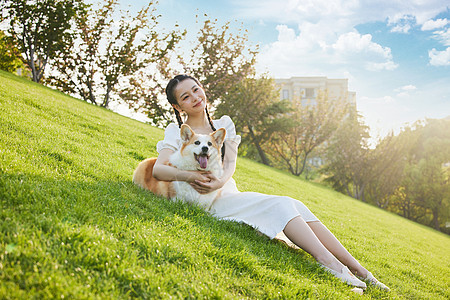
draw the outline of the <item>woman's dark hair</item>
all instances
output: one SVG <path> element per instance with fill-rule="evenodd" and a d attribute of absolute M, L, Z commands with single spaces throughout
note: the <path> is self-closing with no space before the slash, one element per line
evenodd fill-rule
<path fill-rule="evenodd" d="M 171 79 L 167 85 L 165 90 L 167 98 L 167 99 L 171 105 L 178 105 L 178 103 L 174 93 L 176 88 L 178 84 L 187 79 L 191 79 L 191 80 L 195 81 L 196 84 L 202 88 L 203 88 L 199 81 L 195 78 L 191 76 L 182 74 L 184 75 L 178 75 Z M 217 131 L 210 117 L 209 112 L 207 108 L 207 106 L 205 106 L 205 110 L 210 126 L 213 131 Z M 178 124 L 180 128 L 183 123 L 183 121 L 179 112 L 174 107 L 174 110 Z M 224 159 L 225 151 L 225 144 L 223 144 L 223 146 L 221 150 L 222 154 L 222 160 Z"/>

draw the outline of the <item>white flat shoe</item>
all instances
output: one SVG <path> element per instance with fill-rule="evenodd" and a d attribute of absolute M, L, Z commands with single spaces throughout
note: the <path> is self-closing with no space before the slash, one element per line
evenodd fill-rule
<path fill-rule="evenodd" d="M 346 266 L 343 267 L 340 273 L 327 267 L 323 265 L 320 266 L 325 269 L 325 270 L 333 275 L 339 279 L 343 282 L 348 284 L 359 288 L 366 289 L 367 287 L 366 283 L 360 280 L 352 273 L 350 271 Z"/>
<path fill-rule="evenodd" d="M 368 272 L 368 274 L 365 278 L 359 277 L 362 279 L 366 281 L 370 284 L 384 290 L 389 291 L 391 289 L 384 284 L 379 281 L 373 276 L 371 272 Z"/>

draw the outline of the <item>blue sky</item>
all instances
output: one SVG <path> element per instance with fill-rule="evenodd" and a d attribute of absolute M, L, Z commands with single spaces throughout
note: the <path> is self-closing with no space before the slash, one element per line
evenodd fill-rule
<path fill-rule="evenodd" d="M 390 130 L 396 131 L 407 123 L 426 118 L 442 118 L 450 116 L 450 2 L 440 0 L 414 1 L 394 0 L 365 1 L 361 0 L 229 0 L 217 1 L 195 0 L 160 0 L 158 7 L 162 27 L 172 29 L 175 23 L 188 30 L 188 39 L 194 39 L 199 27 L 194 16 L 206 14 L 224 23 L 228 21 L 241 23 L 248 31 L 250 42 L 260 47 L 257 65 L 258 72 L 267 72 L 275 78 L 288 78 L 292 76 L 326 76 L 330 78 L 349 78 L 349 90 L 356 92 L 358 109 L 371 129 L 372 136 L 384 135 Z M 131 1 L 132 10 L 142 7 L 147 1 Z M 131 2 L 121 1 L 124 7 Z"/>

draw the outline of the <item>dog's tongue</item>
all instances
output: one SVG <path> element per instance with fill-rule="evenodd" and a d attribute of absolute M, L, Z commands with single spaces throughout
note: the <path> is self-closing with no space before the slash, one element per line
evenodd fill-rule
<path fill-rule="evenodd" d="M 198 163 L 199 163 L 201 168 L 204 169 L 207 167 L 207 157 L 205 156 L 198 156 L 197 161 L 198 159 Z"/>

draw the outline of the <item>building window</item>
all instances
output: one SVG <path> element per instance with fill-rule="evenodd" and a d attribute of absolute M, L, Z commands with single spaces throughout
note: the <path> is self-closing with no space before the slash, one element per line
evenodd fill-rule
<path fill-rule="evenodd" d="M 289 98 L 289 90 L 285 89 L 282 91 L 282 100 L 290 99 Z"/>
<path fill-rule="evenodd" d="M 314 98 L 315 96 L 315 89 L 313 88 L 306 88 L 305 91 L 305 98 Z"/>

